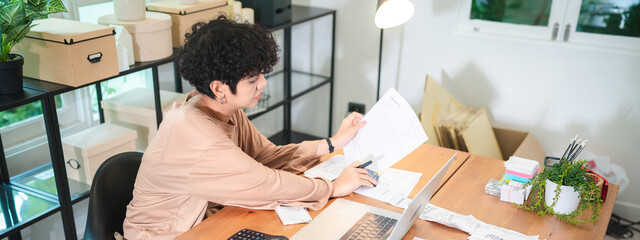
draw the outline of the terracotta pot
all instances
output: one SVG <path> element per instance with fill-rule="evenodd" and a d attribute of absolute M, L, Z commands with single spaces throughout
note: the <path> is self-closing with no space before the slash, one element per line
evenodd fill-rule
<path fill-rule="evenodd" d="M 0 62 L 0 94 L 6 95 L 11 94 L 17 94 L 23 92 L 23 72 L 24 58 L 22 54 L 12 53 L 9 55 L 18 56 L 17 59 L 4 62 Z"/>

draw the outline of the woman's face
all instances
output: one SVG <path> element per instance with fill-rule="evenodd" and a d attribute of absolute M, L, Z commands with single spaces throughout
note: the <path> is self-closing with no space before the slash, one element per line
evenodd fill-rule
<path fill-rule="evenodd" d="M 259 74 L 259 75 L 251 77 L 245 77 L 239 81 L 236 87 L 236 94 L 230 94 L 226 96 L 227 103 L 231 104 L 240 108 L 250 108 L 256 106 L 261 95 L 265 86 L 266 88 L 267 82 L 263 74 Z"/>

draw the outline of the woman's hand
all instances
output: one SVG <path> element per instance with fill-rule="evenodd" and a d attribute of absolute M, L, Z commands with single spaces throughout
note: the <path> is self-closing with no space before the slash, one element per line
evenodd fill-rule
<path fill-rule="evenodd" d="M 359 187 L 363 185 L 373 187 L 379 183 L 368 173 L 366 169 L 362 168 L 356 168 L 360 163 L 359 161 L 355 161 L 355 162 L 344 168 L 339 177 L 332 182 L 333 186 L 333 192 L 331 197 L 341 197 L 347 195 L 351 193 Z"/>
<path fill-rule="evenodd" d="M 334 145 L 336 149 L 342 149 L 354 138 L 356 134 L 361 128 L 365 126 L 366 122 L 362 120 L 363 116 L 359 113 L 353 112 L 347 116 L 342 122 L 337 132 L 331 139 L 332 144 Z"/>

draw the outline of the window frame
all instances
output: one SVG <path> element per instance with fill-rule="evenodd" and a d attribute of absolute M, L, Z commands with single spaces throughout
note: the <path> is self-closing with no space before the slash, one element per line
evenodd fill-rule
<path fill-rule="evenodd" d="M 547 26 L 532 26 L 519 24 L 505 23 L 475 19 L 470 19 L 472 0 L 459 0 L 458 15 L 458 19 L 456 30 L 465 33 L 474 33 L 483 35 L 513 37 L 518 39 L 545 40 L 555 43 L 565 43 L 572 46 L 583 47 L 600 50 L 620 52 L 629 54 L 640 55 L 640 37 L 633 37 L 595 33 L 577 32 L 577 24 L 580 12 L 582 0 L 552 0 L 551 10 Z"/>

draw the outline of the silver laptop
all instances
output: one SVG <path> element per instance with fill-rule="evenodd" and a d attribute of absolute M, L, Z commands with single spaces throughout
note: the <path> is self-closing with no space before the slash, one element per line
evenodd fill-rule
<path fill-rule="evenodd" d="M 438 172 L 420 191 L 414 198 L 402 214 L 343 199 L 337 199 L 328 207 L 324 210 L 308 225 L 295 234 L 291 239 L 306 240 L 315 240 L 338 239 L 342 240 L 359 239 L 385 239 L 394 240 L 401 239 L 409 230 L 413 225 L 431 198 L 452 162 L 456 156 L 455 153 L 442 168 Z"/>

